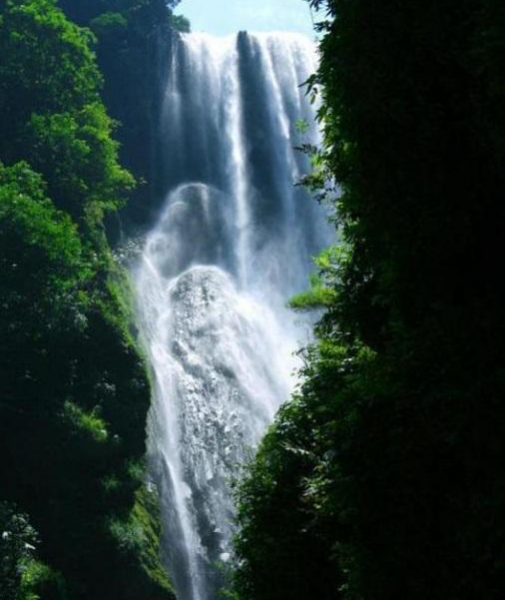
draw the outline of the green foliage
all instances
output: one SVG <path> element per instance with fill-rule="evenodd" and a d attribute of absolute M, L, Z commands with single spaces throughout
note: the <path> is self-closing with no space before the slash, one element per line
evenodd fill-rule
<path fill-rule="evenodd" d="M 128 579 L 124 579 L 121 544 L 109 538 L 106 522 L 122 522 L 122 514 L 135 505 L 135 492 L 141 485 L 142 469 L 137 466 L 144 455 L 144 431 L 149 395 L 144 366 L 126 334 L 128 318 L 119 300 L 120 290 L 102 269 L 101 261 L 92 261 L 69 217 L 56 209 L 46 197 L 42 178 L 22 163 L 10 168 L 0 167 L 0 261 L 4 275 L 0 288 L 0 303 L 5 308 L 0 319 L 2 390 L 0 406 L 0 440 L 2 455 L 7 458 L 0 467 L 3 489 L 32 515 L 44 541 L 42 558 L 62 572 L 73 598 L 87 597 L 90 592 L 97 599 L 114 593 L 116 598 L 128 597 Z M 140 564 L 140 548 L 136 556 L 134 547 L 128 558 L 129 570 L 141 595 L 142 586 L 166 598 Z M 150 540 L 154 545 L 152 552 L 157 552 L 157 540 Z M 106 577 L 109 585 L 96 585 Z"/>
<path fill-rule="evenodd" d="M 87 216 L 92 215 L 91 223 L 95 225 L 101 221 L 104 210 L 114 210 L 124 203 L 126 193 L 134 187 L 134 181 L 131 175 L 117 164 L 118 144 L 111 138 L 113 123 L 101 103 L 87 104 L 77 113 L 71 113 L 44 115 L 32 115 L 28 131 L 29 147 L 35 150 L 29 154 L 30 163 L 50 181 L 49 192 L 56 202 L 77 218 L 87 211 Z"/>
<path fill-rule="evenodd" d="M 179 0 L 59 0 L 59 4 L 64 12 L 73 21 L 81 25 L 88 25 L 97 18 L 101 19 L 102 15 L 111 13 L 120 14 L 127 18 L 131 17 L 136 20 L 147 16 L 147 24 L 151 29 L 151 33 L 160 23 L 167 22 L 172 10 L 179 4 Z"/>
<path fill-rule="evenodd" d="M 330 309 L 335 303 L 336 298 L 335 291 L 331 284 L 338 277 L 338 273 L 345 261 L 345 254 L 344 247 L 332 246 L 321 253 L 314 261 L 318 271 L 310 276 L 310 289 L 306 291 L 299 293 L 290 300 L 289 305 L 293 310 L 302 311 L 324 308 Z"/>
<path fill-rule="evenodd" d="M 90 33 L 75 26 L 66 19 L 61 11 L 57 9 L 54 0 L 14 0 L 7 3 L 0 20 L 0 52 L 2 59 L 0 66 L 0 108 L 2 115 L 0 126 L 0 156 L 6 161 L 18 160 L 23 150 L 19 134 L 33 112 L 44 114 L 81 109 L 84 105 L 98 101 L 97 87 L 102 81 L 89 45 L 92 40 Z"/>
<path fill-rule="evenodd" d="M 100 69 L 104 75 L 105 84 L 102 95 L 109 113 L 120 124 L 117 131 L 118 138 L 121 143 L 120 154 L 121 161 L 143 185 L 137 187 L 121 214 L 121 232 L 118 231 L 118 221 L 112 217 L 107 220 L 109 234 L 116 237 L 149 221 L 154 208 L 160 201 L 164 193 L 162 155 L 158 127 L 163 105 L 165 79 L 162 75 L 170 68 L 173 36 L 189 31 L 189 22 L 182 16 L 173 14 L 173 10 L 179 3 L 175 1 L 155 0 L 59 0 L 59 5 L 72 20 L 91 29 L 97 38 L 96 51 Z"/>
<path fill-rule="evenodd" d="M 161 562 L 158 550 L 159 541 L 162 534 L 161 519 L 159 512 L 159 502 L 158 493 L 155 487 L 150 484 L 142 486 L 136 493 L 136 500 L 132 514 L 132 519 L 141 529 L 143 533 L 143 542 L 141 552 L 141 561 L 143 570 L 148 574 L 150 580 L 155 583 L 158 589 L 173 595 L 173 589 L 168 577 L 165 569 Z M 154 585 L 151 594 L 155 594 Z"/>
<path fill-rule="evenodd" d="M 0 591 L 2 600 L 66 600 L 65 586 L 60 576 L 35 558 L 37 547 L 39 543 L 38 535 L 30 523 L 27 515 L 18 512 L 15 507 L 0 501 Z"/>
<path fill-rule="evenodd" d="M 121 524 L 130 522 L 123 516 L 133 510 L 137 491 L 142 484 L 145 422 L 149 401 L 149 392 L 144 367 L 133 347 L 116 324 L 125 314 L 95 277 L 85 282 L 85 290 L 77 289 L 58 304 L 52 289 L 47 290 L 48 300 L 43 306 L 45 312 L 34 311 L 40 300 L 33 283 L 25 287 L 23 301 L 27 309 L 20 314 L 17 305 L 0 324 L 0 329 L 4 343 L 0 357 L 3 395 L 0 404 L 1 453 L 7 458 L 0 470 L 4 490 L 31 514 L 44 541 L 42 559 L 63 573 L 71 598 L 133 598 L 130 589 L 137 589 L 138 597 L 171 598 L 170 594 L 143 568 L 141 560 L 147 544 L 150 552 L 158 556 L 158 538 L 151 537 L 140 545 L 135 543 L 138 527 L 121 529 Z M 27 265 L 24 275 L 25 281 L 32 281 L 32 273 Z M 114 523 L 115 536 L 110 535 L 109 523 Z M 114 314 L 114 320 L 108 319 L 107 312 Z"/>
<path fill-rule="evenodd" d="M 0 49 L 3 59 L 0 68 L 0 106 L 3 116 L 0 125 L 0 157 L 10 163 L 26 159 L 34 169 L 43 175 L 48 187 L 48 193 L 57 206 L 70 213 L 74 218 L 87 221 L 89 227 L 96 226 L 100 222 L 104 211 L 115 209 L 124 202 L 125 195 L 133 186 L 133 177 L 118 164 L 118 145 L 111 137 L 114 125 L 99 98 L 99 88 L 102 81 L 90 47 L 93 38 L 90 33 L 69 22 L 52 0 L 18 0 L 7 4 L 0 23 Z"/>
<path fill-rule="evenodd" d="M 170 23 L 173 29 L 179 32 L 184 33 L 191 33 L 191 26 L 190 22 L 187 18 L 182 15 L 173 15 L 173 13 L 170 17 Z"/>
<path fill-rule="evenodd" d="M 9 169 L 0 163 L 0 234 L 2 241 L 2 270 L 7 278 L 7 286 L 10 278 L 17 279 L 18 273 L 22 276 L 24 269 L 31 267 L 38 276 L 40 283 L 44 285 L 59 284 L 64 288 L 71 283 L 71 274 L 79 267 L 81 256 L 81 243 L 75 226 L 67 215 L 56 210 L 52 202 L 45 197 L 45 186 L 41 177 L 37 174 L 25 163 L 19 163 Z M 38 262 L 44 271 L 37 270 Z"/>
<path fill-rule="evenodd" d="M 115 519 L 109 523 L 109 531 L 122 554 L 135 554 L 139 552 L 145 542 L 142 528 L 136 523 L 132 521 L 123 521 Z"/>
<path fill-rule="evenodd" d="M 69 401 L 66 401 L 63 408 L 64 419 L 68 419 L 70 425 L 78 432 L 87 437 L 89 437 L 95 442 L 105 442 L 108 437 L 106 424 L 97 414 L 96 409 L 90 412 L 87 412 L 77 405 Z"/>
<path fill-rule="evenodd" d="M 145 597 L 154 600 L 164 600 L 173 598 L 174 592 L 160 559 L 158 548 L 161 531 L 157 492 L 154 486 L 141 485 L 135 493 L 135 503 L 130 513 L 121 519 L 113 519 L 109 521 L 108 526 L 109 533 L 119 551 L 123 567 L 131 570 L 131 575 L 121 591 L 125 598 L 133 600 Z"/>
<path fill-rule="evenodd" d="M 159 536 L 134 525 L 132 531 L 141 531 L 142 544 L 122 542 L 129 539 L 129 516 L 137 505 L 137 491 L 142 487 L 146 416 L 150 398 L 145 366 L 134 345 L 131 332 L 131 291 L 119 266 L 114 263 L 103 232 L 102 216 L 123 206 L 134 179 L 118 162 L 118 144 L 111 138 L 115 126 L 98 97 L 102 78 L 89 45 L 95 42 L 92 34 L 69 22 L 51 0 L 15 0 L 0 4 L 0 109 L 0 266 L 3 274 L 0 283 L 0 453 L 1 500 L 12 501 L 29 515 L 41 538 L 37 560 L 29 547 L 7 547 L 6 543 L 29 534 L 28 526 L 16 537 L 3 538 L 1 567 L 9 572 L 0 578 L 2 599 L 17 600 L 136 600 L 143 597 L 164 600 L 173 597 L 169 586 L 156 572 L 144 568 L 144 556 L 158 557 Z"/>
<path fill-rule="evenodd" d="M 66 590 L 64 582 L 61 576 L 46 565 L 35 560 L 31 560 L 23 565 L 23 567 L 20 586 L 16 600 L 67 600 Z"/>
<path fill-rule="evenodd" d="M 501 598 L 505 579 L 503 559 L 505 485 L 500 474 L 505 458 L 504 297 L 496 279 L 501 267 L 499 223 L 504 221 L 505 80 L 502 65 L 505 16 L 502 3 L 491 0 L 451 1 L 440 3 L 313 0 L 310 4 L 327 14 L 321 25 L 321 64 L 310 85 L 322 93 L 321 121 L 326 135 L 322 149 L 313 149 L 315 172 L 305 181 L 322 200 L 335 203 L 344 247 L 323 257 L 312 291 L 294 300 L 296 308 L 326 305 L 317 329 L 317 343 L 306 351 L 301 389 L 280 414 L 238 489 L 238 532 L 234 592 L 240 600 L 355 600 Z"/>
<path fill-rule="evenodd" d="M 99 39 L 118 40 L 123 40 L 126 34 L 128 25 L 128 21 L 124 14 L 114 12 L 106 12 L 101 14 L 90 22 L 90 27 L 95 33 Z"/>
<path fill-rule="evenodd" d="M 3 600 L 17 600 L 19 590 L 23 577 L 23 571 L 25 567 L 32 560 L 38 540 L 36 532 L 30 524 L 27 515 L 16 512 L 14 508 L 4 503 L 0 503 L 0 592 Z"/>
<path fill-rule="evenodd" d="M 300 311 L 309 310 L 331 306 L 334 300 L 334 294 L 332 289 L 326 287 L 318 275 L 315 274 L 311 276 L 310 281 L 311 286 L 308 291 L 300 292 L 291 299 L 289 305 L 292 309 Z"/>
<path fill-rule="evenodd" d="M 46 334 L 51 335 L 58 323 L 63 327 L 71 324 L 79 329 L 81 317 L 71 306 L 71 299 L 78 289 L 80 284 L 89 278 L 90 272 L 82 260 L 82 245 L 75 226 L 67 215 L 56 210 L 53 204 L 45 196 L 45 187 L 41 177 L 35 173 L 24 162 L 7 169 L 0 162 L 0 264 L 3 276 L 0 285 L 0 300 L 3 308 L 0 319 L 5 355 L 2 351 L 2 367 L 11 375 L 21 372 L 24 367 L 11 359 L 21 356 L 25 346 L 32 346 Z M 9 348 L 11 344 L 16 350 L 15 354 Z"/>

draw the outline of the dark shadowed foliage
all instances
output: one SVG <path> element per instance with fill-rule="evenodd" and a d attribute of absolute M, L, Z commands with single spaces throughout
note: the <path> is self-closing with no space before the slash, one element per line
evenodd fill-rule
<path fill-rule="evenodd" d="M 236 595 L 243 600 L 338 598 L 354 600 L 501 598 L 505 583 L 505 482 L 502 472 L 505 456 L 505 348 L 504 297 L 500 283 L 505 183 L 505 76 L 503 71 L 505 24 L 504 4 L 493 0 L 427 2 L 315 1 L 311 4 L 327 17 L 321 25 L 321 66 L 310 85 L 323 89 L 321 116 L 326 141 L 315 162 L 319 169 L 305 182 L 319 189 L 334 177 L 342 189 L 337 204 L 344 241 L 341 248 L 325 255 L 316 292 L 294 300 L 298 308 L 321 303 L 326 309 L 317 329 L 318 342 L 306 352 L 303 383 L 296 397 L 281 412 L 238 490 L 239 530 L 237 541 Z M 321 280 L 329 291 L 321 297 Z"/>

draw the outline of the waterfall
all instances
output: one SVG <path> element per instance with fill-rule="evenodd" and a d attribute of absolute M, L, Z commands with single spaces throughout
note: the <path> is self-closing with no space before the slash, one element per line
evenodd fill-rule
<path fill-rule="evenodd" d="M 180 600 L 216 600 L 220 568 L 230 558 L 233 527 L 233 506 L 230 484 L 252 452 L 280 404 L 288 399 L 293 385 L 294 353 L 301 334 L 299 327 L 285 305 L 290 295 L 306 287 L 312 258 L 328 241 L 329 231 L 322 209 L 295 182 L 310 169 L 306 157 L 293 148 L 303 141 L 317 142 L 318 136 L 313 107 L 300 86 L 316 68 L 315 46 L 307 39 L 294 34 L 244 34 L 220 39 L 201 34 L 186 34 L 177 39 L 167 83 L 160 133 L 164 141 L 163 159 L 166 201 L 146 239 L 142 255 L 134 269 L 140 329 L 152 368 L 155 392 L 148 429 L 148 449 L 152 476 L 160 492 L 164 530 L 164 556 Z M 302 137 L 295 125 L 301 118 L 309 124 Z"/>

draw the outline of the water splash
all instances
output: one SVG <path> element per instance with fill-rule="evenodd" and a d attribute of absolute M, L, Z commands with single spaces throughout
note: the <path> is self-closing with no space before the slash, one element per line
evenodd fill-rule
<path fill-rule="evenodd" d="M 149 421 L 149 454 L 153 476 L 161 492 L 165 557 L 180 600 L 215 600 L 219 583 L 217 564 L 229 558 L 234 515 L 229 481 L 252 452 L 280 404 L 288 398 L 292 388 L 293 354 L 300 331 L 284 304 L 289 296 L 305 287 L 312 258 L 330 239 L 322 210 L 294 183 L 308 170 L 307 159 L 292 149 L 298 143 L 295 122 L 302 118 L 310 123 L 309 140 L 318 142 L 313 109 L 300 86 L 317 66 L 314 48 L 304 37 L 290 34 L 242 34 L 220 40 L 206 35 L 183 35 L 177 42 L 168 82 L 161 131 L 165 141 L 167 201 L 147 239 L 141 259 L 134 269 L 140 326 L 154 376 L 155 398 Z"/>

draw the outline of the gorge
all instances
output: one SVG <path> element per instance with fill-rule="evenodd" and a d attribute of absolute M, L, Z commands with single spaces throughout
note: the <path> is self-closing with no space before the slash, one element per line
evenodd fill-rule
<path fill-rule="evenodd" d="M 505 16 L 503 0 L 463 0 L 432 3 L 358 0 L 0 0 L 0 600 L 481 600 L 502 600 L 505 587 L 505 322 L 501 248 L 505 218 Z M 270 19 L 265 26 L 299 32 L 314 29 L 315 41 L 290 33 L 240 33 L 219 39 L 193 30 L 212 26 L 199 20 L 211 11 L 216 34 L 258 28 L 250 17 Z M 300 21 L 285 21 L 298 10 Z"/>

